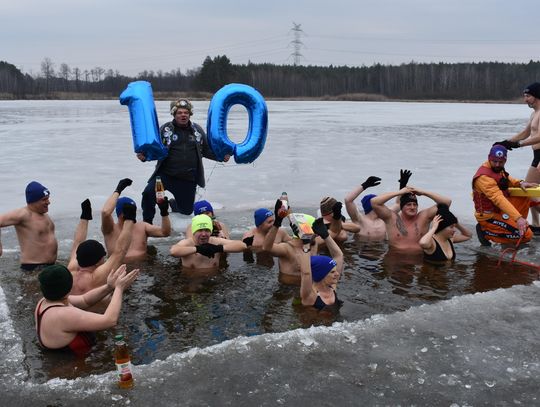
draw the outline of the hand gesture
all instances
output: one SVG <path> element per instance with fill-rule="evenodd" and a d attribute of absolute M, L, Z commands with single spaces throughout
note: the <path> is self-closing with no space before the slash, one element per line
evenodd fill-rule
<path fill-rule="evenodd" d="M 219 253 L 224 251 L 223 245 L 215 245 L 210 243 L 206 243 L 201 245 L 196 246 L 196 252 L 209 258 L 213 258 L 216 253 Z"/>
<path fill-rule="evenodd" d="M 430 229 L 434 232 L 436 231 L 438 227 L 442 220 L 442 217 L 439 215 L 437 215 L 433 218 Z"/>
<path fill-rule="evenodd" d="M 340 220 L 342 220 L 341 209 L 342 211 L 342 203 L 338 201 L 332 207 L 332 215 L 333 219 Z"/>
<path fill-rule="evenodd" d="M 324 241 L 329 235 L 328 229 L 327 227 L 324 223 L 324 222 L 323 218 L 317 218 L 312 225 L 312 229 L 314 232 L 316 234 L 322 238 Z"/>
<path fill-rule="evenodd" d="M 274 223 L 273 225 L 279 228 L 282 224 L 284 217 L 286 217 L 287 213 L 287 212 L 281 210 L 282 206 L 283 205 L 281 200 L 277 199 L 275 204 L 274 211 Z"/>
<path fill-rule="evenodd" d="M 160 215 L 163 217 L 168 216 L 169 203 L 168 198 L 166 195 L 163 200 L 161 202 L 157 202 L 157 205 L 160 211 Z"/>
<path fill-rule="evenodd" d="M 91 203 L 89 199 L 85 199 L 81 204 L 81 212 L 80 219 L 88 220 L 92 220 L 92 212 Z"/>
<path fill-rule="evenodd" d="M 512 150 L 514 148 L 519 148 L 520 146 L 519 142 L 515 141 L 508 140 L 504 140 L 502 141 L 493 143 L 492 147 L 493 146 L 497 145 L 501 145 L 504 147 L 508 150 Z"/>
<path fill-rule="evenodd" d="M 365 190 L 370 187 L 376 186 L 380 184 L 381 178 L 374 176 L 369 176 L 361 185 L 363 189 L 364 190 Z"/>
<path fill-rule="evenodd" d="M 115 190 L 118 194 L 121 194 L 124 189 L 128 186 L 132 185 L 132 180 L 128 178 L 125 178 L 120 180 Z"/>
<path fill-rule="evenodd" d="M 125 264 L 121 264 L 116 271 L 111 271 L 107 278 L 107 286 L 110 288 L 118 288 L 122 290 L 122 291 L 129 287 L 138 276 L 139 274 L 139 269 L 135 269 L 128 273 L 127 272 L 127 268 Z"/>
<path fill-rule="evenodd" d="M 400 171 L 399 186 L 400 190 L 407 186 L 407 184 L 412 174 L 413 173 L 409 170 L 405 169 L 406 170 L 402 169 Z"/>

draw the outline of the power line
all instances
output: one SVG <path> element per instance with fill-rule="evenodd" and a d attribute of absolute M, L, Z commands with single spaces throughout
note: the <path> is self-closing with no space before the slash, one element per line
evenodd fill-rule
<path fill-rule="evenodd" d="M 297 24 L 293 22 L 293 28 L 290 30 L 293 32 L 294 38 L 289 44 L 293 44 L 294 50 L 290 56 L 292 56 L 294 60 L 294 65 L 299 65 L 300 59 L 304 57 L 301 53 L 300 50 L 304 45 L 301 40 L 301 36 L 305 34 L 301 28 L 301 24 Z"/>

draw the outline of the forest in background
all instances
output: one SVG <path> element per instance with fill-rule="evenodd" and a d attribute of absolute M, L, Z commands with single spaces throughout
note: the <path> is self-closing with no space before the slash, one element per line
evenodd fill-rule
<path fill-rule="evenodd" d="M 208 98 L 220 88 L 229 83 L 243 83 L 254 87 L 266 98 L 307 98 L 353 100 L 439 100 L 503 101 L 518 100 L 524 87 L 540 78 L 540 61 L 525 63 L 482 62 L 476 63 L 418 63 L 414 62 L 398 65 L 376 65 L 355 67 L 341 66 L 315 66 L 263 64 L 232 64 L 227 56 L 207 57 L 199 68 L 182 72 L 180 68 L 167 72 L 142 71 L 135 77 L 124 76 L 117 71 L 96 67 L 86 71 L 63 63 L 58 66 L 49 58 L 43 58 L 40 72 L 32 75 L 21 72 L 18 68 L 6 61 L 0 61 L 0 99 L 104 99 L 117 98 L 130 82 L 138 80 L 150 81 L 156 99 L 169 99 L 182 95 L 197 98 Z"/>

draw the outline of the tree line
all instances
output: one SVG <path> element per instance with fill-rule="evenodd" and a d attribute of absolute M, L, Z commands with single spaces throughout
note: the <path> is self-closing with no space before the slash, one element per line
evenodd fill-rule
<path fill-rule="evenodd" d="M 32 75 L 23 72 L 8 62 L 0 61 L 0 99 L 62 98 L 67 96 L 84 98 L 90 95 L 103 98 L 117 97 L 129 82 L 143 80 L 150 82 L 155 92 L 194 94 L 198 92 L 213 93 L 228 83 L 243 83 L 255 87 L 267 98 L 375 98 L 422 100 L 430 99 L 465 100 L 508 100 L 517 98 L 525 86 L 540 79 L 540 61 L 525 63 L 482 62 L 478 63 L 420 63 L 412 62 L 399 65 L 387 65 L 377 64 L 370 66 L 351 67 L 345 66 L 315 66 L 263 64 L 248 63 L 240 65 L 232 64 L 226 55 L 213 57 L 207 56 L 199 68 L 182 73 L 179 68 L 169 72 L 157 71 L 142 71 L 135 77 L 129 77 L 112 70 L 99 67 L 83 70 L 63 63 L 58 66 L 49 58 L 43 58 L 40 73 Z"/>

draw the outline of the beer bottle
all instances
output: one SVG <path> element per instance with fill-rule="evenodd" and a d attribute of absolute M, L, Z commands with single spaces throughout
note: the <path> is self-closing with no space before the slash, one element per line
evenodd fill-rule
<path fill-rule="evenodd" d="M 118 384 L 119 388 L 128 389 L 133 387 L 134 383 L 132 375 L 132 367 L 128 350 L 127 345 L 124 340 L 124 336 L 120 334 L 115 336 L 115 362 L 117 370 Z"/>
<path fill-rule="evenodd" d="M 155 186 L 156 200 L 158 204 L 163 202 L 165 198 L 165 189 L 160 176 L 157 176 L 155 182 Z"/>
<path fill-rule="evenodd" d="M 285 218 L 289 213 L 289 209 L 288 196 L 286 192 L 282 192 L 280 198 L 279 198 L 282 204 L 281 208 L 278 210 L 278 214 L 277 215 L 281 218 Z"/>

